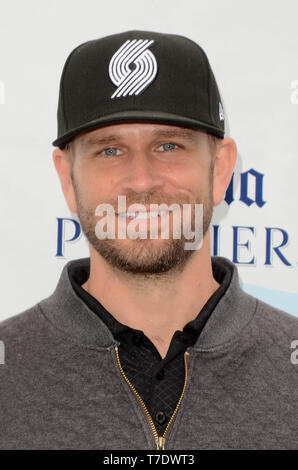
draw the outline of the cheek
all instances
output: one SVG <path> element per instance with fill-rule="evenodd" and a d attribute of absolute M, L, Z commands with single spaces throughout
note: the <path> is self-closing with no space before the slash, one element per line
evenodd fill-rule
<path fill-rule="evenodd" d="M 187 165 L 187 162 L 184 166 L 168 172 L 166 176 L 167 180 L 177 187 L 188 189 L 195 188 L 199 184 L 201 177 L 202 173 L 202 169 L 197 165 Z"/>
<path fill-rule="evenodd" d="M 195 193 L 205 194 L 210 191 L 210 171 L 208 167 L 201 166 L 197 165 L 197 166 L 193 168 L 191 172 L 188 175 L 187 181 L 189 189 L 190 188 L 192 188 L 192 191 L 195 191 Z"/>
<path fill-rule="evenodd" d="M 80 198 L 84 201 L 84 205 L 91 205 L 93 206 L 100 197 L 101 193 L 102 184 L 98 177 L 93 173 L 85 171 L 79 171 L 79 178 L 77 178 L 77 187 Z"/>

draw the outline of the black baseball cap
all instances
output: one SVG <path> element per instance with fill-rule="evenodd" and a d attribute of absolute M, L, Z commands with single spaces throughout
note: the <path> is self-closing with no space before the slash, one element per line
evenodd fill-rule
<path fill-rule="evenodd" d="M 153 122 L 173 124 L 188 127 L 202 129 L 220 138 L 224 138 L 224 113 L 217 84 L 206 54 L 198 44 L 188 38 L 178 35 L 146 31 L 132 30 L 85 42 L 74 49 L 67 58 L 61 75 L 57 116 L 58 120 L 58 135 L 52 144 L 63 149 L 66 144 L 79 134 L 106 124 L 126 122 Z"/>

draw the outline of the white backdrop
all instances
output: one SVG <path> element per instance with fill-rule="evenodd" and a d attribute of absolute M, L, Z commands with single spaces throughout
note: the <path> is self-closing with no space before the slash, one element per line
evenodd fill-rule
<path fill-rule="evenodd" d="M 298 317 L 298 220 L 296 208 L 298 197 L 298 148 L 297 141 L 298 119 L 298 39 L 297 28 L 298 6 L 297 0 L 240 2 L 236 0 L 131 0 L 110 2 L 97 0 L 0 1 L 0 154 L 1 228 L 0 232 L 1 286 L 0 320 L 25 310 L 53 292 L 64 264 L 71 259 L 90 255 L 85 237 L 64 243 L 64 257 L 57 257 L 58 218 L 71 218 L 52 160 L 52 142 L 56 136 L 56 114 L 60 75 L 68 54 L 80 43 L 107 35 L 132 29 L 140 29 L 184 35 L 199 43 L 207 54 L 220 89 L 228 123 L 228 134 L 235 139 L 238 147 L 238 161 L 227 199 L 216 209 L 212 224 L 218 237 L 215 248 L 217 253 L 237 262 L 244 290 Z M 65 225 L 65 239 L 73 238 L 74 224 L 68 221 Z"/>

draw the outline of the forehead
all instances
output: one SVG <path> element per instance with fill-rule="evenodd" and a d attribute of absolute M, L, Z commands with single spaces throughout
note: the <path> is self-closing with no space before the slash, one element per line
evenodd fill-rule
<path fill-rule="evenodd" d="M 83 133 L 75 139 L 85 148 L 89 148 L 91 146 L 101 144 L 107 144 L 117 140 L 118 141 L 123 141 L 132 137 L 134 138 L 138 136 L 141 138 L 182 138 L 193 142 L 197 142 L 203 138 L 204 132 L 198 129 L 194 129 L 190 128 L 173 125 L 158 123 L 136 122 L 130 122 L 128 123 L 120 123 L 102 126 L 94 130 Z"/>

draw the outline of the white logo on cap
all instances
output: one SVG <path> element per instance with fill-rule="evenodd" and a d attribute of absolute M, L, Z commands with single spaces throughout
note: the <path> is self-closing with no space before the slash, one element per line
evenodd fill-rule
<path fill-rule="evenodd" d="M 130 95 L 139 95 L 154 79 L 157 73 L 157 63 L 153 53 L 147 49 L 155 42 L 152 40 L 138 40 L 128 40 L 116 51 L 111 60 L 109 66 L 109 75 L 112 82 L 118 87 L 111 97 L 112 98 L 120 97 Z"/>
<path fill-rule="evenodd" d="M 221 102 L 219 102 L 219 118 L 220 120 L 224 120 L 224 112 Z"/>

